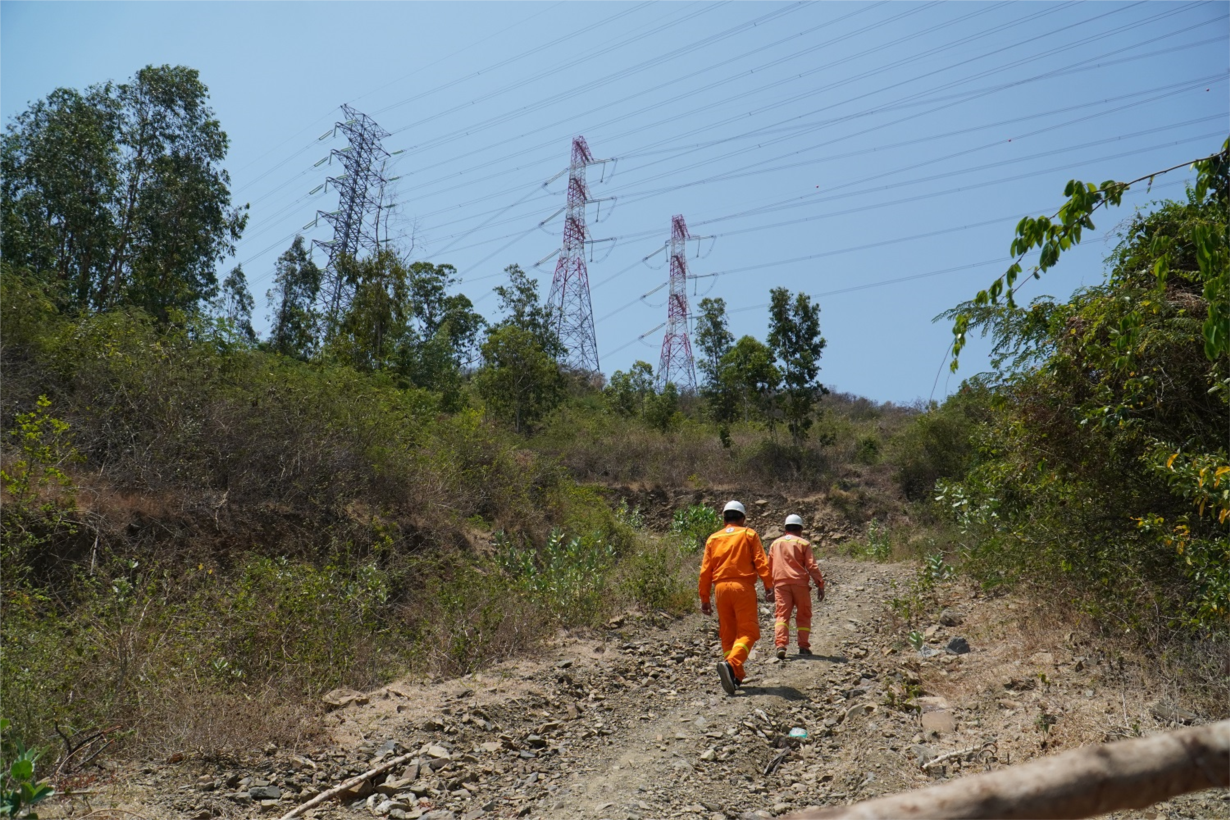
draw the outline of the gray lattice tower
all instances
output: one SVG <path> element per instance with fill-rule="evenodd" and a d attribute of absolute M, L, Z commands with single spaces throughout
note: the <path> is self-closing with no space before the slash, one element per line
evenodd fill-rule
<path fill-rule="evenodd" d="M 686 246 L 690 236 L 683 215 L 675 215 L 672 219 L 672 227 L 669 248 L 669 276 L 668 321 L 662 345 L 656 386 L 659 391 L 670 381 L 681 390 L 696 392 L 696 380 L 694 362 L 688 333 L 689 311 L 686 291 L 687 281 Z"/>
<path fill-rule="evenodd" d="M 374 251 L 377 245 L 378 227 L 376 220 L 380 205 L 379 199 L 387 183 L 382 174 L 383 165 L 389 154 L 381 144 L 381 140 L 390 135 L 369 117 L 346 104 L 341 107 L 346 118 L 335 127 L 347 136 L 348 147 L 331 151 L 331 156 L 342 164 L 345 172 L 327 180 L 339 193 L 339 208 L 332 212 L 318 211 L 318 217 L 326 220 L 335 230 L 331 241 L 314 240 L 313 244 L 325 250 L 328 256 L 321 288 L 322 305 L 328 324 L 333 326 L 339 313 L 347 307 L 353 287 L 338 271 L 338 262 L 343 256 L 358 257 L 363 250 Z"/>
<path fill-rule="evenodd" d="M 583 137 L 577 136 L 572 144 L 563 240 L 547 303 L 553 314 L 558 335 L 566 350 L 565 363 L 576 369 L 594 372 L 600 371 L 585 253 L 588 240 L 586 226 L 586 207 L 591 201 L 585 178 L 586 166 L 607 161 L 594 159 Z"/>

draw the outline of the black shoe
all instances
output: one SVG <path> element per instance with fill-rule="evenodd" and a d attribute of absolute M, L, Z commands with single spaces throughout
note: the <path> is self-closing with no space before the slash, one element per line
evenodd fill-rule
<path fill-rule="evenodd" d="M 797 653 L 801 656 L 811 656 L 812 654 L 810 648 L 800 647 Z"/>
<path fill-rule="evenodd" d="M 720 679 L 722 687 L 728 695 L 734 695 L 739 685 L 734 676 L 733 668 L 728 661 L 722 661 L 717 664 L 717 669 Z"/>
<path fill-rule="evenodd" d="M 785 647 L 778 647 L 776 650 L 776 656 L 778 660 L 785 660 L 787 652 Z"/>

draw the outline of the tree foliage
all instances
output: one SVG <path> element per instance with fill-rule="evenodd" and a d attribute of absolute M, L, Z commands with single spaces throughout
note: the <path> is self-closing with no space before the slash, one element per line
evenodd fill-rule
<path fill-rule="evenodd" d="M 1230 138 L 1218 153 L 1191 163 L 1198 176 L 1190 199 L 1210 206 L 1208 219 L 1190 227 L 1181 244 L 1163 232 L 1150 237 L 1147 247 L 1155 289 L 1163 290 L 1177 255 L 1195 259 L 1204 300 L 1208 306 L 1202 329 L 1204 355 L 1212 360 L 1230 353 L 1230 240 L 1227 236 L 1225 216 L 1230 202 Z M 974 306 L 996 305 L 1002 296 L 1010 310 L 1015 308 L 1015 295 L 1026 255 L 1036 248 L 1040 254 L 1030 273 L 1035 279 L 1057 263 L 1062 253 L 1079 243 L 1085 230 L 1093 230 L 1092 214 L 1102 207 L 1120 205 L 1124 193 L 1134 185 L 1152 180 L 1158 175 L 1184 167 L 1186 163 L 1127 182 L 1107 181 L 1098 186 L 1072 179 L 1063 190 L 1068 199 L 1053 217 L 1025 217 L 1018 223 L 1010 251 L 1016 258 L 1007 271 L 974 298 Z M 957 371 L 967 332 L 974 318 L 968 311 L 957 311 L 953 317 L 953 372 Z"/>
<path fill-rule="evenodd" d="M 240 338 L 248 342 L 254 342 L 258 339 L 251 322 L 254 300 L 248 287 L 246 276 L 241 265 L 236 265 L 223 282 L 216 303 L 216 309 L 220 316 Z"/>
<path fill-rule="evenodd" d="M 734 336 L 729 332 L 725 301 L 720 298 L 704 298 L 699 303 L 695 331 L 693 336 L 698 354 L 697 367 L 701 374 L 705 385 L 713 386 L 719 384 L 722 359 L 730 350 L 734 342 Z"/>
<path fill-rule="evenodd" d="M 741 415 L 744 421 L 759 419 L 766 421 L 772 427 L 775 423 L 775 399 L 781 383 L 781 372 L 775 364 L 771 348 L 753 337 L 745 335 L 739 339 L 723 357 L 721 364 L 721 383 L 718 407 L 720 420 L 733 420 Z"/>
<path fill-rule="evenodd" d="M 654 383 L 653 368 L 649 363 L 638 360 L 630 367 L 628 372 L 616 371 L 604 391 L 612 408 L 622 415 L 630 417 L 635 416 L 646 418 L 646 400 L 654 395 Z"/>
<path fill-rule="evenodd" d="M 531 333 L 538 346 L 552 358 L 560 358 L 566 351 L 556 331 L 549 307 L 540 302 L 537 280 L 529 278 L 519 265 L 514 264 L 504 268 L 510 283 L 493 288 L 499 298 L 504 318 L 494 325 L 493 330 L 511 326 L 523 329 Z"/>
<path fill-rule="evenodd" d="M 998 365 L 995 410 L 977 435 L 979 453 L 964 482 L 942 486 L 941 496 L 971 533 L 970 554 L 986 578 L 1021 576 L 1066 583 L 1100 612 L 1135 624 L 1145 611 L 1161 613 L 1170 623 L 1195 628 L 1226 627 L 1230 614 L 1230 461 L 1226 439 L 1229 367 L 1226 354 L 1210 356 L 1222 337 L 1209 331 L 1209 320 L 1220 308 L 1207 296 L 1209 281 L 1225 274 L 1208 267 L 1223 252 L 1211 234 L 1217 225 L 1224 236 L 1228 215 L 1224 193 L 1196 184 L 1183 200 L 1163 203 L 1132 218 L 1111 257 L 1105 283 L 1080 291 L 1064 303 L 1039 302 L 1027 310 L 987 298 L 965 308 L 965 332 L 981 328 L 992 337 Z"/>
<path fill-rule="evenodd" d="M 302 236 L 296 236 L 292 244 L 278 259 L 275 266 L 274 287 L 266 294 L 271 311 L 269 318 L 271 327 L 268 343 L 272 350 L 286 356 L 302 359 L 306 359 L 315 351 L 318 316 L 315 305 L 322 283 L 323 271 L 312 261 Z"/>
<path fill-rule="evenodd" d="M 221 166 L 228 140 L 208 103 L 208 92 L 195 69 L 168 65 L 142 68 L 128 83 L 94 85 L 83 92 L 59 88 L 15 118 L 0 141 L 0 219 L 3 225 L 2 255 L 15 267 L 28 269 L 42 276 L 71 310 L 94 311 L 120 305 L 137 305 L 162 321 L 194 309 L 217 293 L 216 263 L 232 251 L 248 217 L 230 204 L 229 176 Z"/>
<path fill-rule="evenodd" d="M 783 389 L 778 402 L 794 442 L 797 446 L 805 440 L 812 424 L 816 406 L 823 395 L 828 392 L 819 381 L 821 354 L 827 343 L 821 334 L 819 317 L 820 308 L 807 294 L 798 293 L 792 303 L 789 291 L 783 287 L 771 290 L 769 346 L 780 365 Z"/>
<path fill-rule="evenodd" d="M 511 324 L 492 328 L 482 346 L 484 365 L 475 376 L 476 388 L 493 414 L 512 424 L 516 432 L 523 432 L 557 406 L 564 399 L 564 380 L 556 360 L 543 349 L 532 331 Z"/>

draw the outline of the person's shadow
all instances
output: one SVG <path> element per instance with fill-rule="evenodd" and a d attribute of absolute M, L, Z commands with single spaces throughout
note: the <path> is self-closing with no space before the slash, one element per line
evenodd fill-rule
<path fill-rule="evenodd" d="M 793 687 L 787 686 L 758 686 L 754 684 L 748 684 L 741 687 L 740 691 L 751 697 L 766 696 L 776 696 L 788 701 L 802 701 L 808 699 L 806 695 Z"/>
<path fill-rule="evenodd" d="M 821 661 L 837 664 L 842 664 L 849 663 L 849 659 L 843 655 L 826 656 L 825 655 L 796 655 L 791 658 L 792 661 L 814 662 Z"/>

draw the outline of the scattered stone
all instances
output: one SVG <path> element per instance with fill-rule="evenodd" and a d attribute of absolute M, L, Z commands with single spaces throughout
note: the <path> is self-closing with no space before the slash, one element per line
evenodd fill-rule
<path fill-rule="evenodd" d="M 371 761 L 371 765 L 377 765 L 388 757 L 401 753 L 403 749 L 397 741 L 393 740 L 386 740 L 378 749 Z"/>
<path fill-rule="evenodd" d="M 279 800 L 283 794 L 277 786 L 263 785 L 261 786 L 255 786 L 249 789 L 248 795 L 255 801 L 274 800 Z"/>
<path fill-rule="evenodd" d="M 369 703 L 369 698 L 364 694 L 353 689 L 339 688 L 329 692 L 322 697 L 322 701 L 329 707 L 333 709 L 343 708 L 352 704 L 364 705 Z"/>
<path fill-rule="evenodd" d="M 456 820 L 456 815 L 450 810 L 433 810 L 421 815 L 419 820 Z"/>
<path fill-rule="evenodd" d="M 964 621 L 964 617 L 962 613 L 954 609 L 949 608 L 944 610 L 940 613 L 939 620 L 941 625 L 948 627 L 960 626 Z"/>
<path fill-rule="evenodd" d="M 1191 724 L 1199 718 L 1196 713 L 1169 703 L 1159 702 L 1150 707 L 1151 712 L 1159 721 L 1186 724 Z"/>
<path fill-rule="evenodd" d="M 941 710 L 946 710 L 950 708 L 950 704 L 945 698 L 938 696 L 920 696 L 915 700 L 922 712 Z"/>
<path fill-rule="evenodd" d="M 925 732 L 934 732 L 938 734 L 948 734 L 954 732 L 956 727 L 953 714 L 945 710 L 934 710 L 936 711 L 924 712 L 921 717 L 921 723 L 922 727 Z"/>
<path fill-rule="evenodd" d="M 971 649 L 966 639 L 962 637 L 953 637 L 945 647 L 945 651 L 953 655 L 960 655 L 969 653 Z"/>
<path fill-rule="evenodd" d="M 374 786 L 370 779 L 365 779 L 349 789 L 344 791 L 339 794 L 340 799 L 344 801 L 348 801 L 364 799 L 374 793 Z"/>

